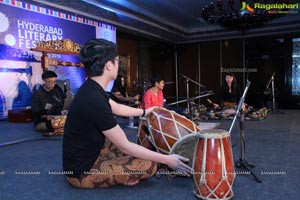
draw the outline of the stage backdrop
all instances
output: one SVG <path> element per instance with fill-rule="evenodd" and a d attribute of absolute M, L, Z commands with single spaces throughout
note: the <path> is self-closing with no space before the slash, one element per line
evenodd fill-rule
<path fill-rule="evenodd" d="M 18 109 L 31 106 L 31 100 L 32 92 L 38 88 L 42 83 L 41 77 L 42 71 L 40 60 L 41 53 L 29 50 L 36 47 L 38 41 L 58 40 L 69 39 L 81 45 L 91 38 L 103 38 L 111 41 L 116 42 L 116 32 L 115 27 L 107 24 L 66 13 L 61 12 L 20 1 L 12 0 L 0 0 L 0 119 L 5 119 L 9 110 L 14 109 Z M 72 67 L 50 67 L 49 70 L 53 70 L 58 74 L 58 78 L 69 83 L 73 93 L 76 93 L 77 90 L 84 81 L 85 76 L 82 68 Z M 53 58 L 60 60 L 75 62 L 79 61 L 78 56 L 63 55 L 53 54 L 49 54 L 49 58 Z"/>

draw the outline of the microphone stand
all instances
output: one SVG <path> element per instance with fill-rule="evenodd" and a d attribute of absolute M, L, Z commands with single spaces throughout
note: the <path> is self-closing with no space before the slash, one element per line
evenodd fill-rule
<path fill-rule="evenodd" d="M 235 117 L 234 117 L 233 121 L 229 130 L 230 135 L 234 124 L 236 120 L 238 115 L 239 115 L 239 121 L 240 131 L 239 129 L 240 137 L 240 157 L 238 161 L 236 161 L 235 166 L 238 168 L 244 169 L 252 175 L 258 183 L 261 183 L 263 181 L 253 173 L 249 167 L 254 168 L 255 166 L 256 165 L 252 163 L 248 163 L 245 159 L 245 129 L 244 120 L 245 116 L 243 111 L 242 108 L 244 103 L 245 97 L 251 82 L 247 80 L 247 83 L 243 94 L 239 101 L 239 103 L 236 109 Z"/>
<path fill-rule="evenodd" d="M 150 84 L 146 83 L 148 82 L 143 82 L 143 94 L 145 94 L 147 89 Z"/>
<path fill-rule="evenodd" d="M 266 91 L 268 89 L 270 85 L 275 74 L 275 72 L 274 72 L 268 82 L 267 86 L 266 87 Z"/>
<path fill-rule="evenodd" d="M 207 96 L 215 94 L 211 91 L 208 91 L 208 93 L 194 97 L 189 99 L 190 101 L 194 101 L 194 100 Z M 186 99 L 184 100 L 183 100 L 167 104 L 167 106 L 170 106 L 186 102 L 189 100 Z"/>
<path fill-rule="evenodd" d="M 63 84 L 64 86 L 63 90 L 64 98 L 68 97 L 67 96 L 67 90 L 68 92 L 67 87 L 67 80 L 64 80 Z"/>
<path fill-rule="evenodd" d="M 190 106 L 189 91 L 189 79 L 186 79 L 185 84 L 186 82 L 186 88 L 187 94 L 186 92 L 187 106 L 187 113 L 190 113 Z"/>
<path fill-rule="evenodd" d="M 193 105 L 192 106 L 191 101 L 189 95 L 189 81 L 190 81 L 195 84 L 201 87 L 205 88 L 204 86 L 198 83 L 192 79 L 182 74 L 179 75 L 186 79 L 185 84 L 186 82 L 186 86 L 187 96 L 186 94 L 187 100 L 187 114 L 189 114 L 192 116 L 189 118 L 193 119 L 193 112 L 192 114 L 193 109 L 190 109 L 190 103 L 192 107 Z"/>
<path fill-rule="evenodd" d="M 276 109 L 275 95 L 274 80 L 274 79 L 275 71 L 272 75 L 267 87 L 268 90 L 270 83 L 271 81 L 272 95 L 272 109 L 271 113 L 274 114 L 284 114 L 283 112 L 279 111 Z"/>
<path fill-rule="evenodd" d="M 190 78 L 182 74 L 179 75 L 189 80 L 195 84 L 201 87 L 206 88 L 206 87 L 202 85 Z"/>

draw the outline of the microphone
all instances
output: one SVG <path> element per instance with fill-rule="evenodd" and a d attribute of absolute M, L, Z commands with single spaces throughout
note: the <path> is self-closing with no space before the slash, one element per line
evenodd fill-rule
<path fill-rule="evenodd" d="M 64 98 L 66 98 L 67 90 L 67 80 L 64 80 L 63 84 L 64 86 L 63 95 L 64 93 Z"/>

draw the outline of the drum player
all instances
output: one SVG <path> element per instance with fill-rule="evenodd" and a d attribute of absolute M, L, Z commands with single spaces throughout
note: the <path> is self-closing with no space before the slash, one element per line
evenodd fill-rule
<path fill-rule="evenodd" d="M 193 170 L 183 162 L 188 162 L 188 159 L 175 154 L 167 155 L 161 154 L 147 149 L 128 140 L 124 132 L 117 123 L 114 115 L 125 116 L 144 116 L 150 113 L 154 108 L 141 109 L 131 107 L 117 103 L 108 97 L 104 90 L 110 81 L 116 79 L 119 63 L 116 44 L 102 39 L 91 39 L 81 48 L 80 57 L 88 78 L 78 91 L 73 101 L 69 110 L 65 126 L 63 142 L 63 168 L 66 173 L 67 181 L 73 186 L 79 188 L 92 188 L 107 187 L 119 184 L 130 185 L 135 185 L 141 180 L 152 176 L 157 171 L 156 162 L 165 164 L 184 175 L 189 175 Z"/>

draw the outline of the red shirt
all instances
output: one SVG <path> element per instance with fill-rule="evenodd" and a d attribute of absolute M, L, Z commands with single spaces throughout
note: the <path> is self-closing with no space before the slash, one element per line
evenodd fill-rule
<path fill-rule="evenodd" d="M 150 89 L 148 90 L 147 90 L 143 97 L 142 107 L 145 109 L 150 108 L 148 107 L 158 106 L 163 107 L 164 99 L 163 93 L 160 89 L 159 91 L 158 89 L 157 96 L 155 95 L 151 89 Z"/>

